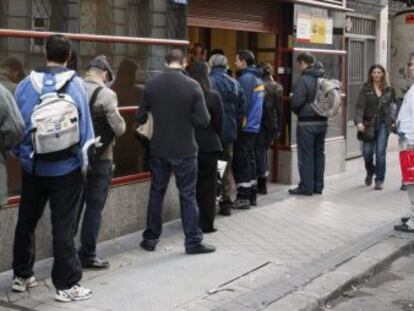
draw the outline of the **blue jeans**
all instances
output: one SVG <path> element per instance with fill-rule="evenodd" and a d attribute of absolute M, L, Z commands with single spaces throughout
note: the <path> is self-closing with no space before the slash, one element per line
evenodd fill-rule
<path fill-rule="evenodd" d="M 297 128 L 298 163 L 300 179 L 299 187 L 307 193 L 311 194 L 314 193 L 322 193 L 324 186 L 325 154 L 325 140 L 327 129 L 327 125 L 304 125 L 300 124 Z"/>
<path fill-rule="evenodd" d="M 386 124 L 381 123 L 376 130 L 376 136 L 374 141 L 370 142 L 363 142 L 363 153 L 367 175 L 371 177 L 375 175 L 375 181 L 383 182 L 385 178 L 386 168 L 386 152 L 389 134 L 388 128 Z M 375 154 L 375 165 L 374 162 L 374 152 Z"/>
<path fill-rule="evenodd" d="M 197 157 L 175 158 L 161 158 L 151 157 L 149 161 L 149 166 L 152 178 L 147 215 L 147 227 L 143 234 L 143 238 L 147 243 L 155 246 L 158 242 L 162 231 L 162 210 L 166 191 L 170 180 L 171 172 L 174 173 L 180 198 L 181 216 L 185 237 L 185 247 L 187 250 L 197 246 L 201 243 L 203 236 L 199 226 L 199 209 L 197 205 L 196 198 L 197 164 Z"/>
<path fill-rule="evenodd" d="M 98 160 L 92 164 L 91 169 L 88 173 L 85 198 L 86 202 L 81 231 L 81 246 L 78 253 L 81 261 L 86 261 L 96 259 L 96 245 L 100 227 L 103 209 L 106 201 L 113 173 L 113 163 L 109 160 Z"/>

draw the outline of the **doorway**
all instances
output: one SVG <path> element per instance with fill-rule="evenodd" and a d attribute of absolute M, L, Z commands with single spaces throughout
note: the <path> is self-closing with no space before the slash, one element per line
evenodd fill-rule
<path fill-rule="evenodd" d="M 275 66 L 277 58 L 277 35 L 272 33 L 264 33 L 240 31 L 225 29 L 212 28 L 194 27 L 188 27 L 189 40 L 192 44 L 199 43 L 206 47 L 207 51 L 210 52 L 214 50 L 222 50 L 229 60 L 229 66 L 235 73 L 235 69 L 234 61 L 237 51 L 246 49 L 251 51 L 256 55 L 256 63 L 267 62 Z"/>
<path fill-rule="evenodd" d="M 235 55 L 240 50 L 250 50 L 256 55 L 256 63 L 259 64 L 262 62 L 270 63 L 275 69 L 275 79 L 277 78 L 278 44 L 278 38 L 276 33 L 258 32 L 252 32 L 228 29 L 196 27 L 190 26 L 188 29 L 188 36 L 189 40 L 192 44 L 199 43 L 207 49 L 209 57 L 212 50 L 222 50 L 227 57 L 229 62 L 229 69 L 236 74 L 235 59 Z M 268 162 L 270 180 L 274 182 L 277 181 L 277 167 L 278 145 L 275 143 L 273 148 L 269 149 Z"/>
<path fill-rule="evenodd" d="M 346 158 L 349 159 L 361 156 L 362 152 L 362 146 L 361 142 L 357 140 L 357 131 L 354 122 L 356 114 L 356 107 L 359 93 L 364 83 L 366 82 L 369 69 L 375 62 L 375 37 L 376 21 L 371 17 L 349 15 L 347 18 L 347 43 L 348 60 L 347 105 L 346 132 Z"/>

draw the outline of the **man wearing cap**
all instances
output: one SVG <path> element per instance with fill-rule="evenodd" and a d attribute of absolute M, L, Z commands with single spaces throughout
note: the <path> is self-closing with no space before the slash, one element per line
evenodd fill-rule
<path fill-rule="evenodd" d="M 114 137 L 118 137 L 124 134 L 126 129 L 125 121 L 119 113 L 117 108 L 118 104 L 117 95 L 109 88 L 104 84 L 112 80 L 113 76 L 111 68 L 105 56 L 98 56 L 89 63 L 84 81 L 92 117 L 94 125 L 95 135 L 100 138 L 100 142 L 101 146 L 96 149 L 95 159 L 91 162 L 90 169 L 88 172 L 85 197 L 86 203 L 81 232 L 81 246 L 78 253 L 83 268 L 105 269 L 109 267 L 109 263 L 98 258 L 96 254 L 96 244 L 101 221 L 101 216 L 107 197 L 113 171 L 113 148 L 115 141 Z M 108 124 L 110 134 L 99 133 L 103 130 L 96 128 L 103 123 Z M 107 144 L 108 137 L 102 137 L 109 134 L 109 142 Z M 99 148 L 104 148 L 99 152 Z"/>

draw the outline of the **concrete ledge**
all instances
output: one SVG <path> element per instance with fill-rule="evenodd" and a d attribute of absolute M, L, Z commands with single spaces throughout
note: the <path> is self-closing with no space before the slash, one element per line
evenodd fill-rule
<path fill-rule="evenodd" d="M 99 238 L 99 242 L 108 240 L 123 236 L 130 233 L 139 231 L 145 227 L 146 221 L 146 213 L 149 194 L 150 182 L 140 182 L 117 187 L 111 187 L 103 214 L 102 223 Z M 0 272 L 10 269 L 12 260 L 14 235 L 18 213 L 18 208 L 8 208 L 0 210 L 0 251 L 1 255 L 0 260 Z M 47 206 L 42 217 L 39 222 L 36 229 L 36 260 L 47 258 L 52 256 L 52 244 L 50 214 L 50 210 Z M 180 214 L 180 209 L 178 199 L 178 193 L 175 186 L 175 180 L 172 176 L 165 199 L 164 204 L 163 218 L 164 222 L 170 221 L 179 218 Z M 80 235 L 78 231 L 78 240 Z"/>
<path fill-rule="evenodd" d="M 325 146 L 326 163 L 325 172 L 325 177 L 344 172 L 346 167 L 345 154 L 346 156 L 346 141 L 343 139 L 338 140 L 326 141 Z M 279 150 L 278 171 L 278 182 L 284 184 L 295 184 L 299 182 L 298 164 L 297 155 L 297 146 L 293 145 L 290 150 Z"/>
<path fill-rule="evenodd" d="M 360 284 L 366 279 L 382 270 L 393 261 L 397 258 L 409 252 L 414 246 L 414 237 L 407 234 L 392 236 L 368 249 L 364 251 L 357 256 L 339 266 L 335 269 L 320 276 L 301 288 L 287 295 L 283 298 L 268 306 L 265 310 L 274 311 L 318 311 L 328 302 L 336 298 L 343 292 L 354 286 Z"/>

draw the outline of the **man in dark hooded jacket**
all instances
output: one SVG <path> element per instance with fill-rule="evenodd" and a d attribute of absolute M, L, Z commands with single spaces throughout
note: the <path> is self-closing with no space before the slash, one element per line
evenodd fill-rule
<path fill-rule="evenodd" d="M 261 78 L 262 72 L 255 65 L 255 58 L 253 52 L 246 50 L 237 52 L 235 64 L 239 70 L 238 75 L 238 81 L 245 94 L 247 104 L 246 107 L 246 115 L 234 146 L 234 159 L 233 166 L 234 174 L 237 190 L 237 198 L 232 208 L 241 209 L 248 209 L 252 205 L 258 205 L 256 200 L 257 194 L 256 163 L 255 158 L 255 148 L 256 138 L 260 130 L 262 115 L 265 87 Z"/>
<path fill-rule="evenodd" d="M 294 189 L 288 190 L 291 195 L 303 195 L 322 194 L 324 186 L 325 152 L 325 140 L 327 129 L 327 118 L 319 116 L 310 105 L 315 100 L 317 89 L 317 79 L 324 76 L 324 68 L 322 64 L 316 61 L 315 57 L 309 53 L 302 53 L 297 56 L 297 61 L 302 74 L 295 86 L 292 94 L 291 103 L 292 111 L 298 116 L 297 129 L 298 165 L 300 180 L 299 185 Z"/>

